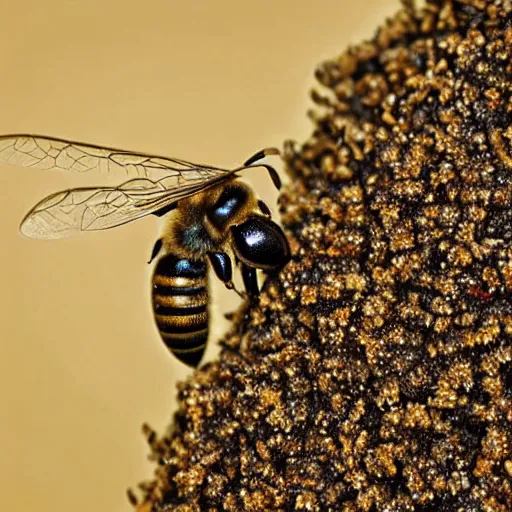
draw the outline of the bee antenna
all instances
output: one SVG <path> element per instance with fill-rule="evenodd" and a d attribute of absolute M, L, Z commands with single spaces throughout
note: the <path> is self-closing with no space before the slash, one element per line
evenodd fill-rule
<path fill-rule="evenodd" d="M 256 168 L 261 167 L 266 169 L 275 187 L 279 190 L 281 189 L 282 182 L 275 168 L 267 164 L 259 164 L 255 165 L 245 165 L 242 170 L 244 170 L 250 168 Z"/>
<path fill-rule="evenodd" d="M 256 153 L 244 162 L 244 166 L 247 167 L 259 160 L 260 160 L 267 156 L 272 155 L 280 155 L 280 151 L 278 148 L 274 147 L 270 147 L 261 150 Z"/>

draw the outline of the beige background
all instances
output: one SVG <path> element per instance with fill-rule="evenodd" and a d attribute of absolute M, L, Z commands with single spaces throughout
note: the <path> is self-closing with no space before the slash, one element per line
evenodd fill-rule
<path fill-rule="evenodd" d="M 97 0 L 80 1 L 50 0 L 7 0 L 1 4 L 0 133 L 32 132 L 157 153 L 225 166 L 237 165 L 261 146 L 280 145 L 286 138 L 305 140 L 312 128 L 306 116 L 315 65 L 323 59 L 337 54 L 346 45 L 372 34 L 377 21 L 397 9 L 399 0 L 257 1 L 218 0 L 214 2 Z M 144 420 L 161 430 L 168 421 L 174 403 L 175 383 L 190 371 L 168 355 L 154 327 L 149 306 L 149 267 L 145 264 L 159 229 L 153 217 L 121 228 L 62 241 L 45 242 L 30 240 L 18 235 L 18 225 L 25 212 L 45 194 L 82 183 L 74 176 L 0 166 L 2 292 L 0 296 L 0 387 L 2 411 L 0 426 L 0 507 L 11 512 L 130 511 L 124 490 L 152 474 L 140 428 Z M 237 297 L 215 287 L 217 314 L 214 321 L 217 332 L 226 327 L 220 314 L 236 305 Z M 276 196 L 264 176 L 250 177 L 259 192 L 274 208 Z M 211 343 L 208 358 L 216 351 Z"/>

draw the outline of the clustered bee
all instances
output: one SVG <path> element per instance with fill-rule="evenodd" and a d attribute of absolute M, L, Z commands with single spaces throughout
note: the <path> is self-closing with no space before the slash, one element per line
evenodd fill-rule
<path fill-rule="evenodd" d="M 166 216 L 162 235 L 155 243 L 149 262 L 156 260 L 152 277 L 152 305 L 155 320 L 163 342 L 178 359 L 191 366 L 198 366 L 204 352 L 208 335 L 208 266 L 212 268 L 217 277 L 230 289 L 234 289 L 232 257 L 240 268 L 247 296 L 253 297 L 259 294 L 257 268 L 269 274 L 277 272 L 290 260 L 290 248 L 284 232 L 271 218 L 270 208 L 248 186 L 238 180 L 240 171 L 252 168 L 265 168 L 277 189 L 282 183 L 274 167 L 260 162 L 266 156 L 280 154 L 276 148 L 267 148 L 256 153 L 241 166 L 231 170 L 170 158 L 36 135 L 0 135 L 0 162 L 26 167 L 82 172 L 93 171 L 133 173 L 137 176 L 117 186 L 75 188 L 54 193 L 43 199 L 28 212 L 20 226 L 21 233 L 32 238 L 45 239 L 65 238 L 86 231 L 105 230 L 128 223 L 149 215 Z"/>

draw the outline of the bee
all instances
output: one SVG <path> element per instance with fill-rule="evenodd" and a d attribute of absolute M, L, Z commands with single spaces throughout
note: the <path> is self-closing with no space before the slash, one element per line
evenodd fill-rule
<path fill-rule="evenodd" d="M 178 359 L 191 366 L 198 366 L 204 352 L 208 335 L 208 270 L 209 266 L 228 289 L 234 289 L 232 256 L 240 267 L 246 294 L 251 298 L 259 294 L 257 268 L 267 274 L 278 272 L 290 259 L 290 248 L 284 232 L 271 218 L 270 208 L 244 183 L 239 181 L 239 172 L 253 168 L 265 169 L 278 190 L 282 184 L 274 167 L 260 162 L 266 156 L 280 154 L 277 148 L 267 148 L 256 153 L 241 166 L 231 170 L 165 157 L 43 136 L 22 134 L 0 136 L 0 163 L 51 170 L 74 171 L 80 173 L 95 171 L 136 176 L 118 186 L 74 188 L 54 193 L 41 200 L 27 213 L 20 226 L 21 234 L 40 239 L 60 239 L 84 232 L 110 229 L 150 215 L 166 218 L 162 235 L 155 243 L 148 263 L 156 260 L 152 277 L 152 304 L 155 321 L 163 342 Z"/>

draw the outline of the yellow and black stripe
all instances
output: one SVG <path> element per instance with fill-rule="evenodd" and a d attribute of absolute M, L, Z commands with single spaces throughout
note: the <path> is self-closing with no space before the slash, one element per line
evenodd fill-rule
<path fill-rule="evenodd" d="M 163 341 L 172 353 L 183 362 L 194 367 L 198 365 L 204 352 L 208 335 L 208 294 L 207 267 L 204 261 L 198 261 L 177 258 L 172 255 L 167 255 L 159 259 L 154 271 L 152 283 L 152 300 L 155 319 Z"/>

